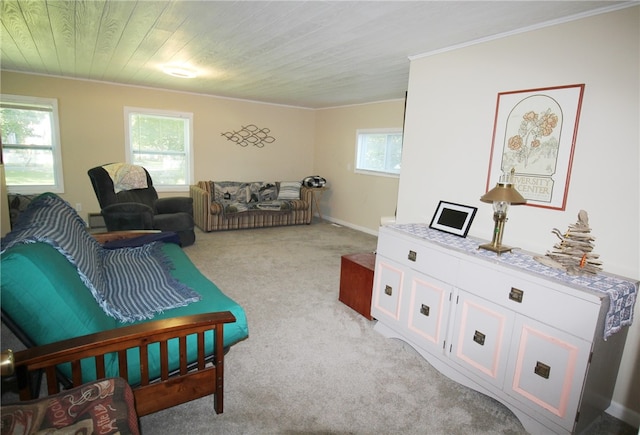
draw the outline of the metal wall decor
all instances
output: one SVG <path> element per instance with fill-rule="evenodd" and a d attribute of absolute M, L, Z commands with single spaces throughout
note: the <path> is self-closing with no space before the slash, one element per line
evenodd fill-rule
<path fill-rule="evenodd" d="M 275 142 L 275 138 L 269 135 L 271 129 L 267 128 L 260 128 L 253 124 L 249 124 L 236 131 L 222 133 L 221 135 L 243 147 L 251 145 L 261 148 L 266 144 Z"/>

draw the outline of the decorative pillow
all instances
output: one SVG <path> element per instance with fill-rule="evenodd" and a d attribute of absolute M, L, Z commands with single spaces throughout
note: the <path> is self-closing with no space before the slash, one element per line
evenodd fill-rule
<path fill-rule="evenodd" d="M 131 435 L 136 435 L 140 433 L 131 387 L 121 378 L 109 378 L 78 386 L 55 395 L 16 404 L 2 406 L 2 434 L 12 434 L 37 433 L 41 434 L 66 433 L 89 433 Z"/>
<path fill-rule="evenodd" d="M 230 181 L 223 181 L 217 182 L 217 181 L 213 183 L 214 185 L 214 201 L 227 201 L 244 203 L 248 202 L 248 184 L 246 183 Z"/>
<path fill-rule="evenodd" d="M 284 181 L 280 183 L 280 187 L 279 192 L 277 198 L 279 200 L 287 200 L 300 199 L 300 195 L 301 183 L 300 181 Z"/>
<path fill-rule="evenodd" d="M 275 182 L 253 182 L 248 184 L 248 202 L 255 202 L 272 201 L 277 199 L 277 188 Z"/>

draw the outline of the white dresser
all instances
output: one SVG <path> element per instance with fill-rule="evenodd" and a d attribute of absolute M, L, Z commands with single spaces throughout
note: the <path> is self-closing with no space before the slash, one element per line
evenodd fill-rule
<path fill-rule="evenodd" d="M 410 344 L 439 371 L 458 382 L 497 399 L 511 409 L 531 434 L 578 433 L 587 427 L 609 406 L 626 337 L 625 316 L 631 315 L 639 283 L 624 278 L 601 274 L 594 277 L 572 277 L 536 262 L 529 254 L 516 251 L 498 256 L 493 252 L 476 249 L 481 242 L 432 230 L 423 224 L 393 225 L 379 228 L 371 314 L 377 321 L 374 329 L 388 337 L 400 338 Z M 622 296 L 617 305 L 623 307 L 618 312 L 608 314 L 611 290 Z"/>

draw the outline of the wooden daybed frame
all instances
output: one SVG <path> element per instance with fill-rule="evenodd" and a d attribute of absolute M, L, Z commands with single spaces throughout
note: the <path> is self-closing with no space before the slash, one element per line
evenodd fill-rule
<path fill-rule="evenodd" d="M 126 354 L 127 349 L 139 348 L 141 362 L 147 361 L 148 346 L 153 343 L 160 343 L 161 375 L 159 379 L 150 379 L 147 364 L 140 363 L 140 385 L 132 385 L 135 399 L 135 407 L 139 417 L 189 401 L 213 394 L 215 413 L 223 413 L 224 350 L 223 345 L 223 331 L 225 323 L 235 322 L 236 318 L 230 311 L 223 311 L 147 322 L 74 338 L 15 352 L 13 358 L 21 401 L 33 399 L 33 373 L 42 370 L 46 377 L 49 395 L 58 393 L 60 389 L 56 366 L 63 363 L 71 363 L 72 386 L 82 385 L 82 371 L 80 361 L 86 358 L 94 358 L 98 378 L 105 378 L 105 355 L 114 352 L 118 354 L 119 376 L 128 380 L 129 369 Z M 174 372 L 169 372 L 167 342 L 174 337 L 179 339 L 180 367 Z M 186 337 L 197 333 L 197 361 L 190 365 L 186 358 Z M 215 346 L 213 358 L 204 352 L 204 333 L 211 330 L 215 333 Z"/>

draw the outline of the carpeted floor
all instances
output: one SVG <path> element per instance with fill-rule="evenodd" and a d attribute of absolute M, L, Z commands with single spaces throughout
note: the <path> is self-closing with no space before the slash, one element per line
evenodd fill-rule
<path fill-rule="evenodd" d="M 227 356 L 225 378 L 225 412 L 221 415 L 212 414 L 211 400 L 207 398 L 142 418 L 141 425 L 144 433 L 275 434 L 520 434 L 525 432 L 520 423 L 508 409 L 493 399 L 459 385 L 438 373 L 409 346 L 400 341 L 386 339 L 373 330 L 373 323 L 338 301 L 340 262 L 342 254 L 375 251 L 375 236 L 317 220 L 314 225 L 198 234 L 197 243 L 185 250 L 195 264 L 227 294 L 243 305 L 248 314 L 250 335 L 246 341 L 234 346 Z M 600 427 L 593 434 L 636 434 L 631 428 L 606 415 Z"/>
<path fill-rule="evenodd" d="M 209 233 L 197 232 L 197 242 L 184 250 L 202 272 L 246 309 L 251 334 L 248 339 L 232 347 L 225 360 L 225 411 L 217 416 L 213 411 L 212 397 L 207 397 L 141 418 L 141 428 L 144 434 L 337 434 L 521 434 L 525 432 L 518 420 L 506 407 L 492 399 L 449 380 L 434 369 L 409 346 L 400 341 L 386 339 L 373 330 L 373 323 L 338 301 L 340 259 L 343 254 L 375 251 L 376 237 L 364 233 L 317 220 L 312 225 Z M 638 431 L 605 414 L 589 434 L 632 435 Z"/>

